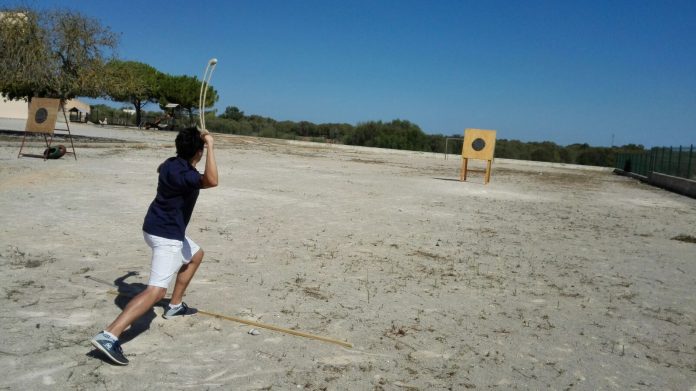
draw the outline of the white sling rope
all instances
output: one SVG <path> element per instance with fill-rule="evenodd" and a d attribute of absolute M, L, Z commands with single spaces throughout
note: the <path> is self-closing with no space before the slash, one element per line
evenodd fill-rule
<path fill-rule="evenodd" d="M 205 103 L 208 87 L 215 67 L 217 63 L 217 59 L 213 58 L 209 60 L 205 70 L 201 84 L 201 89 L 199 95 L 199 110 L 200 132 L 204 133 L 208 133 L 205 123 Z"/>

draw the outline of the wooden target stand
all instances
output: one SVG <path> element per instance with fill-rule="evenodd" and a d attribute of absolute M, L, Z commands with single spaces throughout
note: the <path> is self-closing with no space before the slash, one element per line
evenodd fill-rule
<path fill-rule="evenodd" d="M 26 139 L 27 133 L 37 133 L 43 135 L 47 150 L 50 150 L 55 130 L 67 132 L 67 136 L 70 141 L 72 152 L 66 152 L 66 154 L 72 154 L 77 161 L 77 159 L 73 141 L 65 108 L 60 99 L 46 98 L 35 98 L 30 99 L 27 122 L 26 123 L 24 136 L 19 150 L 18 157 L 34 157 L 47 159 L 48 153 L 40 155 L 23 153 L 23 149 Z M 58 111 L 62 111 L 67 129 L 57 129 L 56 126 Z"/>
<path fill-rule="evenodd" d="M 496 130 L 469 129 L 469 128 L 465 130 L 462 152 L 462 162 L 460 176 L 460 181 L 466 181 L 468 166 L 468 159 L 486 160 L 486 164 L 484 184 L 487 184 L 490 180 L 491 170 L 496 138 Z"/>

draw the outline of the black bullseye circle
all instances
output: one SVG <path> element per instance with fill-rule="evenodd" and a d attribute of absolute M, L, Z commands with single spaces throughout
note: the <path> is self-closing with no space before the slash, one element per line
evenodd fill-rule
<path fill-rule="evenodd" d="M 48 114 L 47 110 L 45 108 L 41 108 L 36 111 L 35 116 L 35 121 L 37 124 L 41 124 L 47 120 Z"/>
<path fill-rule="evenodd" d="M 484 149 L 486 145 L 485 141 L 483 140 L 484 139 L 478 138 L 474 140 L 471 145 L 472 147 L 475 151 L 480 151 Z"/>

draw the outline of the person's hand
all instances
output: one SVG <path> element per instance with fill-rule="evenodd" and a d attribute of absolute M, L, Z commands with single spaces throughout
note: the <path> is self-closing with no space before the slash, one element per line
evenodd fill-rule
<path fill-rule="evenodd" d="M 201 137 L 206 145 L 211 146 L 213 145 L 213 138 L 211 134 L 209 133 L 204 133 L 206 134 L 201 134 Z"/>

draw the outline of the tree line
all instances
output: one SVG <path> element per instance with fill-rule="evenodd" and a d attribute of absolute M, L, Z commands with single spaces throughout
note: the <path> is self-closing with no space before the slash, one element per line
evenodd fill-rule
<path fill-rule="evenodd" d="M 463 140 L 451 140 L 446 143 L 446 138 L 462 138 L 463 134 L 448 135 L 436 134 L 427 134 L 417 125 L 406 120 L 397 119 L 389 122 L 373 121 L 359 123 L 355 126 L 345 123 L 326 123 L 316 124 L 309 122 L 278 121 L 273 119 L 256 115 L 246 115 L 238 107 L 228 106 L 219 116 L 212 112 L 206 114 L 206 125 L 212 131 L 223 133 L 289 139 L 295 139 L 351 145 L 430 152 L 461 154 Z M 614 167 L 616 153 L 631 152 L 640 152 L 646 149 L 641 145 L 631 144 L 613 147 L 594 147 L 585 143 L 562 146 L 549 141 L 541 142 L 525 142 L 517 140 L 497 139 L 495 149 L 495 157 L 524 160 Z"/>
<path fill-rule="evenodd" d="M 143 107 L 148 103 L 159 103 L 161 108 L 168 103 L 177 103 L 182 111 L 192 118 L 197 107 L 201 82 L 195 76 L 166 74 L 142 62 L 120 60 L 114 56 L 118 37 L 107 27 L 102 26 L 98 20 L 87 17 L 76 11 L 66 10 L 39 11 L 23 7 L 12 8 L 0 8 L 0 93 L 11 99 L 30 99 L 34 96 L 56 98 L 64 100 L 78 97 L 107 98 L 117 102 L 127 102 L 133 105 L 136 113 L 136 123 L 140 124 Z M 218 99 L 217 91 L 210 85 L 207 92 L 206 107 L 212 106 Z"/>
<path fill-rule="evenodd" d="M 191 124 L 197 108 L 201 83 L 195 76 L 166 74 L 145 63 L 118 59 L 113 55 L 118 42 L 116 35 L 96 20 L 71 10 L 37 11 L 27 8 L 0 8 L 0 91 L 8 98 L 30 99 L 35 96 L 69 99 L 78 96 L 107 98 L 117 102 L 128 102 L 136 111 L 135 125 L 141 125 L 144 105 L 158 102 L 162 110 L 167 103 L 176 103 L 189 120 L 178 123 Z M 449 150 L 445 151 L 445 134 L 427 134 L 417 125 L 406 120 L 396 119 L 389 122 L 371 121 L 356 124 L 336 123 L 315 124 L 307 121 L 280 121 L 257 115 L 246 115 L 236 106 L 229 106 L 219 115 L 214 111 L 205 113 L 207 127 L 214 132 L 327 142 L 373 147 L 432 152 L 461 153 L 461 143 L 447 143 Z M 498 139 L 494 156 L 502 158 L 607 166 L 612 166 L 617 152 L 639 152 L 645 149 L 640 145 L 627 145 L 620 147 L 592 147 L 586 144 L 561 146 L 551 142 L 524 142 L 516 140 Z M 217 91 L 210 85 L 205 106 L 210 108 L 218 99 Z M 116 115 L 116 111 L 101 105 L 96 111 Z"/>

